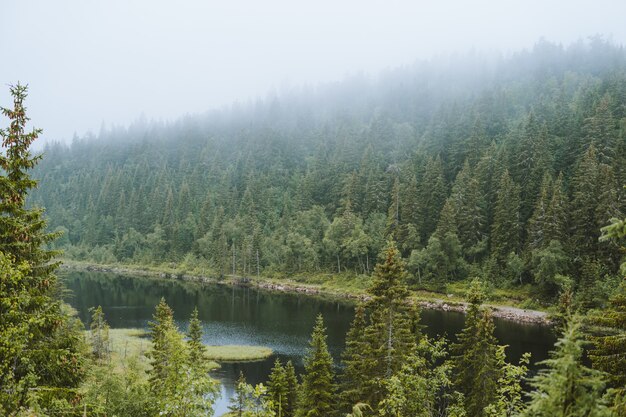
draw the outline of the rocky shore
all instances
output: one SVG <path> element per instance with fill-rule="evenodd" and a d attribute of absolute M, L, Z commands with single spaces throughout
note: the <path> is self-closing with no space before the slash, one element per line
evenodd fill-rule
<path fill-rule="evenodd" d="M 176 279 L 184 281 L 228 285 L 250 286 L 271 291 L 308 294 L 306 295 L 332 296 L 357 300 L 367 300 L 368 296 L 361 293 L 342 292 L 328 290 L 318 286 L 301 284 L 290 282 L 278 283 L 266 280 L 246 279 L 229 277 L 220 280 L 212 277 L 197 275 L 171 273 L 130 267 L 110 266 L 76 263 L 63 263 L 61 269 L 112 273 L 123 275 L 131 275 L 147 277 L 156 277 L 164 279 Z M 552 325 L 548 313 L 540 311 L 523 309 L 514 307 L 488 304 L 494 317 L 515 322 L 539 325 Z M 465 313 L 467 303 L 433 298 L 435 299 L 416 299 L 422 308 Z"/>

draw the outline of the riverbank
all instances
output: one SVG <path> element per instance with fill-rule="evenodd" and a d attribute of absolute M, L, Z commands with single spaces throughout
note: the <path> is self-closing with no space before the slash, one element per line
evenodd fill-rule
<path fill-rule="evenodd" d="M 338 286 L 331 286 L 324 283 L 303 283 L 288 279 L 256 278 L 244 278 L 236 276 L 226 276 L 222 279 L 201 275 L 183 273 L 173 270 L 148 268 L 135 266 L 103 265 L 67 260 L 63 260 L 62 269 L 80 271 L 104 272 L 125 275 L 131 275 L 164 279 L 175 279 L 185 281 L 210 284 L 250 286 L 270 291 L 298 293 L 310 295 L 329 296 L 357 300 L 366 300 L 368 296 L 365 290 L 366 286 L 359 288 L 352 285 Z M 526 309 L 500 303 L 498 304 L 486 304 L 492 309 L 494 317 L 516 322 L 543 325 L 550 325 L 551 321 L 547 312 L 530 309 Z M 446 299 L 441 298 L 442 294 L 423 291 L 413 291 L 412 299 L 424 308 L 464 313 L 467 307 L 461 296 L 453 294 L 446 294 Z"/>

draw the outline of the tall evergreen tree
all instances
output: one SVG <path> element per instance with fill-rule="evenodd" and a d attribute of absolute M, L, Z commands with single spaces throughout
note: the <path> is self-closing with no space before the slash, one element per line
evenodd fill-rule
<path fill-rule="evenodd" d="M 520 194 L 519 187 L 515 184 L 506 169 L 500 180 L 498 190 L 493 222 L 491 232 L 491 252 L 496 262 L 503 264 L 511 252 L 517 253 L 519 248 L 520 234 Z"/>
<path fill-rule="evenodd" d="M 271 401 L 272 409 L 277 417 L 286 417 L 286 411 L 289 406 L 288 402 L 289 388 L 287 378 L 286 371 L 279 359 L 276 359 L 274 366 L 271 371 L 267 384 L 267 395 Z"/>
<path fill-rule="evenodd" d="M 469 304 L 466 312 L 465 325 L 461 333 L 457 335 L 458 342 L 452 346 L 453 358 L 453 372 L 456 387 L 465 397 L 465 409 L 469 415 L 478 417 L 486 415 L 483 409 L 495 401 L 498 381 L 502 376 L 498 361 L 498 348 L 494 333 L 494 326 L 492 317 L 489 311 L 481 307 L 484 295 L 480 281 L 474 279 L 467 298 Z"/>
<path fill-rule="evenodd" d="M 326 339 L 327 337 L 321 313 L 316 319 L 316 323 L 311 336 L 310 344 L 310 348 L 305 358 L 305 372 L 302 377 L 301 394 L 296 414 L 299 417 L 330 417 L 334 415 L 336 411 L 336 388 L 334 379 L 333 362 L 332 358 L 328 350 Z"/>
<path fill-rule="evenodd" d="M 341 412 L 345 412 L 351 410 L 354 405 L 364 400 L 365 396 L 364 384 L 366 383 L 365 364 L 362 358 L 367 355 L 370 348 L 365 338 L 366 318 L 366 313 L 363 305 L 359 304 L 355 310 L 355 315 L 349 330 L 346 336 L 345 348 L 342 354 L 342 359 L 343 371 L 340 377 L 340 388 L 339 395 Z"/>
<path fill-rule="evenodd" d="M 604 382 L 600 373 L 585 366 L 582 361 L 583 349 L 583 339 L 580 317 L 573 317 L 569 319 L 563 335 L 556 344 L 550 359 L 543 361 L 546 368 L 541 370 L 530 382 L 534 389 L 530 394 L 531 400 L 527 407 L 521 415 L 537 417 L 544 416 L 549 417 L 582 416 L 610 416 L 602 400 L 602 393 Z"/>
<path fill-rule="evenodd" d="M 43 402 L 50 401 L 52 405 L 57 400 L 72 399 L 78 385 L 84 376 L 83 345 L 74 318 L 70 317 L 57 296 L 59 287 L 54 272 L 60 263 L 53 260 L 57 252 L 45 248 L 59 235 L 46 232 L 46 222 L 41 208 L 31 208 L 26 203 L 27 196 L 37 185 L 37 181 L 31 178 L 30 171 L 41 161 L 41 155 L 33 157 L 30 148 L 41 132 L 38 128 L 27 133 L 26 125 L 29 120 L 24 103 L 27 93 L 27 87 L 19 84 L 9 87 L 13 100 L 13 108 L 0 108 L 1 114 L 9 119 L 9 127 L 0 131 L 2 142 L 0 157 L 0 250 L 4 257 L 4 272 L 15 270 L 15 275 L 2 278 L 0 312 L 4 325 L 2 330 L 19 331 L 19 334 L 0 334 L 0 339 L 6 339 L 9 349 L 0 351 L 0 369 L 9 373 L 2 378 L 11 381 L 11 400 L 3 405 L 9 415 L 27 404 L 29 391 L 35 399 L 45 394 Z"/>
<path fill-rule="evenodd" d="M 195 307 L 190 318 L 187 336 L 188 340 L 187 342 L 190 354 L 190 362 L 193 364 L 201 364 L 206 362 L 206 348 L 202 342 L 203 334 L 202 325 L 198 317 L 198 309 Z"/>
<path fill-rule="evenodd" d="M 298 381 L 296 375 L 295 369 L 291 360 L 288 360 L 285 366 L 285 372 L 286 376 L 287 388 L 286 404 L 284 408 L 284 417 L 293 417 L 296 415 L 296 411 L 298 403 L 298 396 L 299 386 Z"/>

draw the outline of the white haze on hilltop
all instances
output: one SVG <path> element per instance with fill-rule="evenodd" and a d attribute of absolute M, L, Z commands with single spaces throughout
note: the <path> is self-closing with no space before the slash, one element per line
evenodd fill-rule
<path fill-rule="evenodd" d="M 626 3 L 622 0 L 574 1 L 509 0 L 451 1 L 358 1 L 354 0 L 302 2 L 273 0 L 263 1 L 221 1 L 90 0 L 34 1 L 2 1 L 0 8 L 0 51 L 3 55 L 0 70 L 0 105 L 11 105 L 7 85 L 19 81 L 30 84 L 29 113 L 36 126 L 44 128 L 44 139 L 67 140 L 75 133 L 98 132 L 101 123 L 126 125 L 142 114 L 151 119 L 168 119 L 266 96 L 270 92 L 333 81 L 359 71 L 374 75 L 387 68 L 410 65 L 418 59 L 477 50 L 506 54 L 530 47 L 541 38 L 565 44 L 599 34 L 618 43 L 626 41 Z"/>

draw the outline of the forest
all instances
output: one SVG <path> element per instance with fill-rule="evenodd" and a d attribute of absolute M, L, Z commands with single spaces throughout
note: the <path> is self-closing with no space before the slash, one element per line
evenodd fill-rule
<path fill-rule="evenodd" d="M 431 61 L 386 72 L 375 81 L 358 76 L 330 85 L 288 93 L 168 123 L 139 120 L 127 128 L 104 126 L 96 137 L 75 137 L 72 143 L 46 145 L 43 159 L 32 174 L 41 181 L 29 200 L 36 206 L 45 207 L 51 230 L 64 233 L 54 244 L 66 258 L 100 264 L 168 265 L 210 276 L 259 276 L 300 278 L 348 276 L 365 287 L 387 239 L 393 238 L 407 263 L 409 287 L 444 292 L 448 284 L 478 277 L 497 288 L 521 288 L 533 299 L 549 306 L 562 288 L 570 287 L 587 307 L 602 305 L 616 284 L 620 252 L 616 243 L 599 241 L 600 228 L 626 212 L 623 186 L 626 182 L 626 54 L 622 47 L 597 38 L 565 47 L 542 41 L 529 51 L 498 58 L 476 55 Z"/>
<path fill-rule="evenodd" d="M 47 145 L 42 156 L 30 148 L 42 130 L 27 130 L 26 86 L 10 86 L 14 106 L 1 109 L 8 126 L 1 131 L 0 167 L 0 414 L 13 417 L 40 416 L 210 416 L 217 391 L 196 310 L 187 329 L 180 329 L 164 299 L 156 307 L 149 329 L 148 363 L 129 356 L 120 367 L 113 364 L 106 316 L 95 306 L 87 329 L 62 299 L 63 285 L 55 274 L 61 249 L 67 258 L 86 262 L 152 265 L 174 264 L 220 276 L 347 276 L 367 283 L 367 297 L 358 303 L 340 360 L 336 362 L 327 349 L 324 316 L 318 316 L 304 360 L 304 372 L 297 376 L 292 363 L 277 361 L 265 384 L 247 384 L 245 374 L 238 381 L 229 416 L 253 417 L 418 416 L 438 417 L 571 416 L 626 416 L 626 265 L 624 261 L 626 158 L 626 52 L 598 38 L 566 47 L 541 42 L 531 51 L 488 62 L 481 59 L 433 63 L 389 72 L 376 83 L 354 78 L 329 87 L 166 123 L 140 121 L 128 128 L 103 128 L 97 138 L 76 138 L 71 145 Z M 553 325 L 560 338 L 538 372 L 529 372 L 529 354 L 516 363 L 506 361 L 506 346 L 498 345 L 491 309 L 483 303 L 494 288 L 522 287 L 554 308 Z M 411 301 L 411 289 L 445 290 L 450 283 L 467 282 L 465 325 L 454 340 L 424 335 L 419 306 Z"/>

